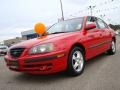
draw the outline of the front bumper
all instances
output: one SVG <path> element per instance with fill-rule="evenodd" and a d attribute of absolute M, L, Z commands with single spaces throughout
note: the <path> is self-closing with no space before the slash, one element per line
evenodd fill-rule
<path fill-rule="evenodd" d="M 57 52 L 50 54 L 40 56 L 42 55 L 33 56 L 35 55 L 31 56 L 22 57 L 17 59 L 9 57 L 8 55 L 4 57 L 6 58 L 5 59 L 6 63 L 10 70 L 22 72 L 34 74 L 47 74 L 54 73 L 66 70 L 67 66 L 67 54 L 63 51 L 59 51 L 61 52 Z"/>

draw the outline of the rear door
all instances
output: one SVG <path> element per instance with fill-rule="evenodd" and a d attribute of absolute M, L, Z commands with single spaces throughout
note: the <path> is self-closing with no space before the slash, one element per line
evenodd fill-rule
<path fill-rule="evenodd" d="M 98 17 L 97 21 L 101 35 L 100 39 L 101 39 L 100 45 L 101 43 L 100 48 L 100 52 L 104 52 L 109 49 L 109 48 L 111 41 L 110 35 L 111 33 L 110 34 L 109 29 L 107 25 L 104 21 L 99 18 Z"/>

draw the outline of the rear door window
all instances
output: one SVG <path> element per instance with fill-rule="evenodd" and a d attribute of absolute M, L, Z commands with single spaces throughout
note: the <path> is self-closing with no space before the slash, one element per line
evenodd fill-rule
<path fill-rule="evenodd" d="M 98 18 L 97 21 L 98 24 L 100 29 L 109 28 L 106 26 L 108 25 L 104 23 L 103 20 L 102 20 Z"/>

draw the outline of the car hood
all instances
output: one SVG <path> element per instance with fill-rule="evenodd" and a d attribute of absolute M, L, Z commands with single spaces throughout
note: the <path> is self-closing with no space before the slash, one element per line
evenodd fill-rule
<path fill-rule="evenodd" d="M 53 40 L 53 39 L 57 40 L 68 37 L 72 35 L 72 36 L 77 34 L 78 33 L 74 34 L 72 34 L 76 32 L 68 32 L 70 33 L 66 33 L 54 34 L 43 36 L 33 39 L 25 41 L 22 42 L 15 45 L 11 46 L 11 48 L 20 47 L 24 47 L 29 48 L 33 46 L 41 43 L 46 43 L 54 41 Z"/>

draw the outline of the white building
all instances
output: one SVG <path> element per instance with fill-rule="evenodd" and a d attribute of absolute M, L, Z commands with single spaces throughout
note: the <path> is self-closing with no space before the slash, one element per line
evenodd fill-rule
<path fill-rule="evenodd" d="M 25 31 L 21 32 L 22 37 L 27 39 L 27 40 L 38 37 L 39 35 L 34 32 L 34 30 L 27 30 L 29 31 Z"/>

